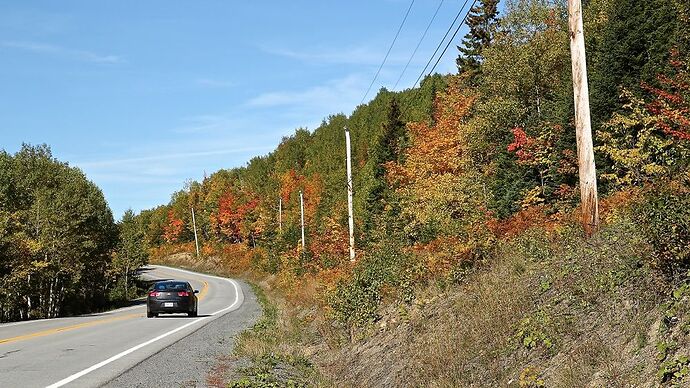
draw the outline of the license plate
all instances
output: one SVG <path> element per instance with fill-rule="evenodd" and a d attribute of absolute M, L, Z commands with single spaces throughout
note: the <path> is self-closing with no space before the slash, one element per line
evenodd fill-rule
<path fill-rule="evenodd" d="M 172 302 L 165 302 L 164 305 L 164 307 L 174 307 L 174 303 Z"/>

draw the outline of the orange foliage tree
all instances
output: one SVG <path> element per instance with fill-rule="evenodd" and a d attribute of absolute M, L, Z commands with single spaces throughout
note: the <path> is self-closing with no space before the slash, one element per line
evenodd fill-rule
<path fill-rule="evenodd" d="M 169 243 L 173 243 L 177 242 L 183 230 L 184 226 L 184 221 L 176 217 L 173 211 L 169 209 L 167 219 L 168 222 L 164 225 L 163 229 L 164 235 L 164 239 Z"/>
<path fill-rule="evenodd" d="M 402 163 L 391 162 L 386 165 L 388 181 L 396 188 L 396 193 L 400 196 L 401 214 L 407 221 L 406 233 L 413 240 L 428 240 L 440 235 L 462 235 L 469 238 L 469 226 L 484 217 L 484 202 L 482 192 L 481 179 L 476 176 L 477 172 L 469 163 L 466 147 L 469 140 L 466 128 L 470 113 L 477 96 L 465 88 L 461 77 L 455 77 L 450 79 L 447 89 L 438 95 L 435 104 L 434 124 L 420 123 L 409 123 L 410 145 L 405 151 Z"/>
<path fill-rule="evenodd" d="M 320 260 L 321 269 L 333 266 L 344 262 L 349 259 L 349 236 L 347 228 L 337 222 L 331 217 L 326 217 L 323 222 L 324 226 L 324 231 L 317 238 L 310 240 L 309 246 L 309 250 L 315 258 Z"/>
<path fill-rule="evenodd" d="M 672 55 L 671 64 L 674 70 L 673 75 L 669 76 L 662 74 L 658 75 L 657 79 L 662 87 L 657 88 L 644 83 L 642 85 L 644 89 L 651 93 L 654 99 L 647 104 L 647 110 L 653 115 L 655 123 L 663 132 L 679 140 L 690 141 L 690 73 L 688 75 L 687 64 L 678 59 L 679 55 L 678 50 L 673 50 Z"/>
<path fill-rule="evenodd" d="M 280 176 L 280 195 L 284 203 L 287 203 L 290 199 L 291 195 L 301 187 L 305 177 L 301 175 L 296 172 L 295 169 L 290 169 Z"/>
<path fill-rule="evenodd" d="M 212 227 L 216 233 L 220 238 L 229 240 L 232 243 L 238 243 L 243 241 L 245 237 L 254 237 L 251 225 L 254 211 L 258 207 L 259 200 L 248 195 L 244 200 L 236 193 L 229 189 L 219 199 L 217 212 L 211 215 L 210 219 Z"/>

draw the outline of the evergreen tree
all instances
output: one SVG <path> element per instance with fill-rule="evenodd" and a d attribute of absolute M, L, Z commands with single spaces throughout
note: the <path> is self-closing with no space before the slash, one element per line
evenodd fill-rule
<path fill-rule="evenodd" d="M 609 119 L 611 115 L 620 106 L 619 96 L 623 87 L 640 93 L 640 82 L 655 83 L 656 75 L 668 70 L 670 52 L 672 48 L 682 43 L 682 37 L 687 34 L 686 29 L 679 17 L 683 16 L 677 13 L 677 9 L 672 0 L 621 0 L 610 7 L 607 17 L 608 21 L 601 32 L 601 36 L 591 38 L 592 46 L 591 55 L 590 88 L 592 116 L 595 126 Z"/>
<path fill-rule="evenodd" d="M 483 60 L 482 50 L 491 45 L 498 20 L 498 4 L 499 0 L 480 0 L 479 4 L 471 8 L 466 23 L 469 27 L 469 31 L 462 41 L 462 47 L 458 46 L 458 50 L 461 52 L 456 61 L 460 73 L 469 73 L 472 78 L 476 77 L 481 71 L 480 67 Z"/>
<path fill-rule="evenodd" d="M 393 161 L 399 162 L 407 142 L 407 135 L 405 125 L 401 117 L 401 113 L 396 97 L 391 99 L 386 119 L 382 124 L 382 131 L 380 136 L 371 149 L 369 160 L 368 162 L 372 170 L 372 182 L 367 186 L 368 191 L 366 197 L 365 214 L 365 234 L 373 230 L 376 225 L 376 219 L 384 212 L 391 189 L 386 181 L 386 163 Z"/>

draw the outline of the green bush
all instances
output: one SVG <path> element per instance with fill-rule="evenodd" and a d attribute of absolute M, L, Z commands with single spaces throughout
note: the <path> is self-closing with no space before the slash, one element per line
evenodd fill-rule
<path fill-rule="evenodd" d="M 358 264 L 350 278 L 339 283 L 336 288 L 328 297 L 328 303 L 333 313 L 335 319 L 347 326 L 362 326 L 378 319 L 378 307 L 384 296 L 386 289 L 395 292 L 395 296 L 409 302 L 413 299 L 413 282 L 415 267 L 411 256 L 400 251 L 394 244 L 385 244 L 374 249 L 371 254 Z"/>
<path fill-rule="evenodd" d="M 534 227 L 529 229 L 517 237 L 510 245 L 509 249 L 514 250 L 530 261 L 535 262 L 543 262 L 548 261 L 554 256 L 553 248 L 547 231 L 538 227 Z"/>
<path fill-rule="evenodd" d="M 633 216 L 647 240 L 654 248 L 653 264 L 673 275 L 684 273 L 690 266 L 690 188 L 685 184 L 677 182 L 671 182 L 661 185 L 647 194 L 642 202 L 633 209 Z"/>

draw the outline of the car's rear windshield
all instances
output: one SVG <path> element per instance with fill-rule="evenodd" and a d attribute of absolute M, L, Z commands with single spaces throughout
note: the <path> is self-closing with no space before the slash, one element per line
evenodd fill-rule
<path fill-rule="evenodd" d="M 158 291 L 171 290 L 185 290 L 189 289 L 187 283 L 183 282 L 163 282 L 161 283 L 157 283 L 154 285 L 154 289 Z"/>

